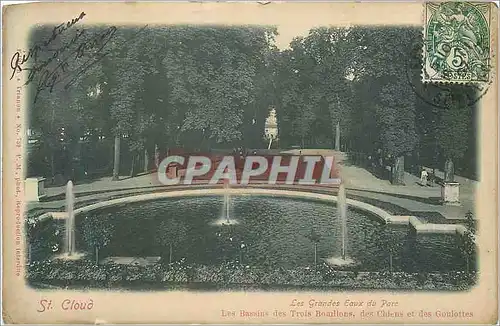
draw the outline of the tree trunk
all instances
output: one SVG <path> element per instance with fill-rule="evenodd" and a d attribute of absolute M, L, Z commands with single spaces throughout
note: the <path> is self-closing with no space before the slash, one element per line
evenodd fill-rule
<path fill-rule="evenodd" d="M 335 145 L 335 149 L 336 151 L 340 151 L 340 122 L 337 122 L 336 127 Z"/>
<path fill-rule="evenodd" d="M 392 184 L 397 185 L 404 185 L 404 156 L 400 156 L 396 158 L 394 163 L 394 167 L 391 180 Z"/>
<path fill-rule="evenodd" d="M 169 264 L 173 263 L 172 262 L 172 257 L 173 251 L 172 244 L 170 244 L 169 247 Z"/>
<path fill-rule="evenodd" d="M 393 260 L 392 253 L 390 253 L 389 257 L 390 273 L 394 272 L 393 271 Z"/>
<path fill-rule="evenodd" d="M 447 158 L 446 163 L 445 161 L 444 176 L 444 182 L 454 182 L 454 166 L 453 162 L 451 158 Z"/>
<path fill-rule="evenodd" d="M 114 149 L 114 160 L 113 175 L 112 180 L 115 181 L 119 180 L 120 157 L 120 151 L 121 137 L 118 135 L 115 136 Z"/>
<path fill-rule="evenodd" d="M 317 263 L 317 243 L 314 243 L 314 264 L 316 267 Z"/>
<path fill-rule="evenodd" d="M 419 177 L 420 175 L 420 165 L 421 167 L 420 153 L 421 152 L 417 151 L 415 157 L 416 155 L 416 157 L 413 164 L 411 165 L 414 167 L 412 172 Z"/>
<path fill-rule="evenodd" d="M 157 144 L 155 144 L 154 155 L 155 164 L 155 168 L 157 168 L 158 167 L 160 163 L 159 158 L 160 160 L 159 148 Z"/>
<path fill-rule="evenodd" d="M 134 177 L 136 174 L 136 168 L 137 154 L 135 151 L 132 155 L 132 160 L 130 172 L 130 177 Z"/>
<path fill-rule="evenodd" d="M 96 265 L 100 264 L 99 263 L 99 250 L 97 246 L 95 248 L 95 253 Z"/>
<path fill-rule="evenodd" d="M 145 146 L 144 151 L 144 172 L 146 173 L 148 172 L 149 164 L 149 160 L 147 148 Z"/>
<path fill-rule="evenodd" d="M 51 171 L 52 183 L 54 183 L 55 173 L 56 173 L 55 169 L 55 165 L 54 152 L 55 151 L 51 150 L 50 159 Z"/>
<path fill-rule="evenodd" d="M 470 270 L 470 265 L 469 267 L 470 263 L 469 260 L 469 256 L 468 254 L 464 255 L 466 256 L 466 273 L 469 274 Z"/>

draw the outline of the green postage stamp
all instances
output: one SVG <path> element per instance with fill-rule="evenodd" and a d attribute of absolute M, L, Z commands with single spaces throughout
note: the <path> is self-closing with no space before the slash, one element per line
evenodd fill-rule
<path fill-rule="evenodd" d="M 486 82 L 490 81 L 491 51 L 492 44 L 490 40 L 491 20 L 490 3 L 454 2 L 443 2 L 441 3 L 426 3 L 425 8 L 424 41 L 424 52 L 423 82 L 476 83 Z"/>

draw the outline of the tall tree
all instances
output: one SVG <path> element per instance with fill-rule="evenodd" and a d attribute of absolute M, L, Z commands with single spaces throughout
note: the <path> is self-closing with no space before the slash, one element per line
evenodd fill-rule
<path fill-rule="evenodd" d="M 437 130 L 437 143 L 441 150 L 445 158 L 444 173 L 444 182 L 453 182 L 455 173 L 454 170 L 454 164 L 457 160 L 462 159 L 467 149 L 468 143 L 468 130 L 471 119 L 472 110 L 467 101 L 467 89 L 461 88 L 454 88 L 442 93 L 443 100 L 442 101 L 443 107 L 440 111 L 440 118 Z"/>
<path fill-rule="evenodd" d="M 353 108 L 352 95 L 352 82 L 357 78 L 358 72 L 356 67 L 362 51 L 357 28 L 347 28 L 322 27 L 311 30 L 304 42 L 307 53 L 314 60 L 313 75 L 314 83 L 311 91 L 315 94 L 311 97 L 315 104 L 318 120 L 317 132 L 330 132 L 329 138 L 335 139 L 335 148 L 340 151 L 341 134 L 350 134 L 351 116 Z M 323 130 L 320 126 L 322 121 L 326 122 Z"/>
<path fill-rule="evenodd" d="M 316 119 L 316 115 L 314 109 L 314 103 L 310 101 L 311 90 L 313 86 L 311 82 L 311 68 L 313 63 L 311 58 L 306 54 L 304 46 L 303 38 L 295 38 L 291 43 L 291 49 L 283 52 L 281 57 L 277 66 L 277 88 L 279 100 L 276 107 L 278 122 L 280 129 L 280 138 L 289 144 L 298 143 L 304 148 L 306 145 L 306 140 L 310 135 L 312 125 Z"/>
<path fill-rule="evenodd" d="M 110 243 L 114 232 L 114 225 L 110 214 L 104 217 L 91 214 L 93 215 L 86 216 L 83 222 L 83 238 L 89 248 L 94 248 L 94 255 L 96 264 L 100 263 L 99 262 L 99 251 Z"/>
<path fill-rule="evenodd" d="M 173 219 L 169 218 L 161 221 L 158 229 L 156 233 L 156 242 L 164 248 L 168 248 L 168 262 L 169 264 L 173 262 L 173 252 L 174 246 L 183 246 L 187 238 L 187 229 L 185 224 L 180 221 Z M 162 251 L 162 258 L 165 258 L 165 251 Z"/>
<path fill-rule="evenodd" d="M 257 73 L 263 70 L 262 64 L 266 53 L 269 49 L 274 31 L 266 28 L 242 27 L 176 27 L 168 29 L 168 36 L 165 42 L 169 45 L 162 63 L 167 78 L 168 104 L 179 114 L 178 119 L 180 123 L 176 128 L 183 141 L 198 147 L 202 143 L 231 143 L 242 138 L 242 126 L 246 123 L 254 123 L 254 117 L 248 119 L 252 114 L 245 114 L 246 111 L 255 112 L 255 83 L 258 78 Z"/>
<path fill-rule="evenodd" d="M 415 127 L 415 105 L 416 99 L 414 94 L 406 87 L 400 87 L 395 83 L 391 83 L 382 88 L 380 96 L 380 104 L 376 106 L 376 113 L 380 131 L 380 139 L 384 149 L 388 153 L 394 158 L 394 165 L 391 182 L 394 184 L 404 184 L 404 161 L 405 155 L 409 154 L 416 145 L 417 137 Z"/>
<path fill-rule="evenodd" d="M 71 29 L 59 35 L 51 41 L 49 48 L 41 45 L 52 36 L 53 27 L 48 26 L 34 30 L 31 41 L 33 45 L 38 44 L 41 48 L 29 71 L 29 92 L 31 96 L 32 108 L 29 113 L 30 128 L 38 135 L 50 166 L 50 175 L 52 179 L 57 173 L 66 175 L 66 177 L 73 178 L 73 160 L 78 154 L 78 144 L 82 135 L 90 133 L 95 129 L 102 129 L 104 124 L 98 122 L 107 115 L 101 112 L 100 102 L 95 100 L 89 93 L 90 88 L 96 86 L 103 78 L 99 61 L 87 67 L 85 74 L 65 75 L 65 71 L 57 65 L 64 60 L 66 67 L 79 67 L 82 63 L 92 59 L 91 55 L 73 45 L 72 39 L 77 37 L 81 40 L 90 40 L 98 30 L 92 28 L 83 30 Z M 54 86 L 39 89 L 39 85 L 48 83 L 42 80 L 45 73 L 54 72 Z"/>
<path fill-rule="evenodd" d="M 410 56 L 414 55 L 414 45 L 420 33 L 417 29 L 407 28 L 381 28 L 365 30 L 363 38 L 366 43 L 365 62 L 365 76 L 372 80 L 374 88 L 378 89 L 375 104 L 375 111 L 382 150 L 393 157 L 393 173 L 390 180 L 394 184 L 404 184 L 404 159 L 406 155 L 412 152 L 418 141 L 415 126 L 417 99 L 405 74 Z"/>
<path fill-rule="evenodd" d="M 144 77 L 148 71 L 149 64 L 145 64 L 142 55 L 147 38 L 133 38 L 142 31 L 138 28 L 130 28 L 117 31 L 111 45 L 111 57 L 108 63 L 114 65 L 112 70 L 114 74 L 110 79 L 111 87 L 110 96 L 112 99 L 110 110 L 111 117 L 114 122 L 113 132 L 115 137 L 114 156 L 113 180 L 119 180 L 121 145 L 122 137 L 130 137 L 134 136 L 134 127 L 137 120 L 137 106 L 140 99 L 139 94 L 143 91 Z M 134 39 L 131 43 L 128 41 Z"/>

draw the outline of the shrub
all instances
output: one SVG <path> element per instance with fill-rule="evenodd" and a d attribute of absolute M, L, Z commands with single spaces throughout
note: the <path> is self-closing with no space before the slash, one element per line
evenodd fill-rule
<path fill-rule="evenodd" d="M 426 273 L 337 271 L 328 266 L 318 265 L 317 269 L 311 266 L 291 268 L 276 267 L 244 266 L 238 264 L 226 263 L 219 265 L 210 265 L 188 264 L 184 261 L 166 265 L 158 264 L 147 266 L 129 266 L 114 264 L 107 264 L 97 265 L 88 260 L 69 261 L 63 260 L 52 260 L 54 261 L 34 262 L 29 265 L 27 271 L 27 278 L 31 281 L 41 283 L 45 282 L 53 284 L 71 284 L 75 282 L 91 285 L 107 282 L 109 287 L 121 282 L 168 283 L 172 282 L 186 284 L 191 282 L 213 284 L 217 284 L 218 288 L 271 286 L 294 287 L 317 287 L 326 288 L 331 287 L 373 289 L 413 289 L 436 290 L 466 290 L 476 281 L 476 274 L 460 271 L 444 273 Z"/>

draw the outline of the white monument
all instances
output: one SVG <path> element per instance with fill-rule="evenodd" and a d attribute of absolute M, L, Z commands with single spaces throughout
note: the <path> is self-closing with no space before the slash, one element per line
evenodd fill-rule
<path fill-rule="evenodd" d="M 442 185 L 441 192 L 441 200 L 444 205 L 451 205 L 458 206 L 460 205 L 459 196 L 459 183 L 457 182 L 446 182 Z"/>
<path fill-rule="evenodd" d="M 278 138 L 278 130 L 276 114 L 276 111 L 273 107 L 270 111 L 269 115 L 266 119 L 265 126 L 265 137 L 269 142 L 268 149 L 270 149 L 272 142 Z"/>
<path fill-rule="evenodd" d="M 40 201 L 40 199 L 46 196 L 44 184 L 45 180 L 45 178 L 40 177 L 36 178 L 27 178 L 25 181 L 25 200 L 27 201 L 36 202 Z"/>

